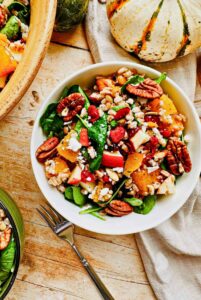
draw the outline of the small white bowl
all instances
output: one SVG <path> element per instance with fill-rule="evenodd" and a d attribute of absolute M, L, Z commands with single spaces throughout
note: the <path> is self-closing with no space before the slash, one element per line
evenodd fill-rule
<path fill-rule="evenodd" d="M 62 215 L 67 219 L 76 225 L 88 230 L 104 234 L 112 234 L 117 235 L 134 233 L 153 228 L 166 220 L 178 211 L 188 198 L 192 192 L 198 179 L 201 169 L 201 157 L 200 153 L 201 147 L 201 139 L 200 122 L 194 107 L 191 102 L 179 86 L 169 78 L 162 82 L 162 86 L 165 92 L 173 99 L 175 104 L 179 111 L 187 117 L 187 121 L 185 131 L 189 136 L 190 140 L 188 148 L 189 149 L 193 167 L 190 173 L 183 175 L 178 181 L 176 187 L 176 193 L 169 196 L 165 196 L 159 200 L 153 210 L 148 215 L 142 215 L 134 213 L 128 215 L 120 218 L 108 217 L 106 221 L 100 220 L 90 215 L 79 215 L 80 208 L 64 199 L 64 195 L 48 184 L 43 167 L 35 158 L 35 152 L 37 147 L 46 139 L 39 125 L 39 119 L 44 112 L 48 104 L 54 102 L 59 96 L 65 86 L 70 86 L 77 83 L 83 87 L 87 87 L 91 85 L 97 75 L 106 75 L 114 72 L 123 66 L 137 69 L 140 73 L 144 73 L 151 78 L 156 78 L 161 74 L 157 71 L 148 67 L 134 63 L 124 62 L 113 62 L 109 62 L 91 65 L 65 79 L 51 94 L 41 107 L 36 119 L 33 130 L 31 142 L 31 158 L 34 174 L 38 184 L 42 192 L 51 205 Z"/>

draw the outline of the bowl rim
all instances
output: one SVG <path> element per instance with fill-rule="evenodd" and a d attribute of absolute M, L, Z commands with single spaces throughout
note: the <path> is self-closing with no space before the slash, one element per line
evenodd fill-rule
<path fill-rule="evenodd" d="M 0 208 L 4 210 L 12 226 L 12 230 L 13 230 L 14 237 L 16 244 L 15 264 L 15 267 L 13 272 L 11 276 L 11 278 L 9 284 L 6 289 L 2 295 L 2 299 L 4 299 L 7 295 L 11 289 L 15 281 L 18 271 L 20 263 L 20 257 L 21 253 L 20 242 L 18 231 L 14 221 L 7 207 L 2 203 L 1 198 L 0 201 Z"/>
<path fill-rule="evenodd" d="M 16 69 L 9 80 L 6 85 L 0 93 L 0 120 L 4 118 L 17 104 L 22 98 L 32 83 L 37 74 L 42 63 L 49 45 L 53 29 L 56 12 L 56 8 L 57 0 L 43 0 L 43 5 L 46 5 L 47 9 L 45 14 L 42 19 L 43 24 L 49 24 L 45 26 L 39 36 L 37 40 L 35 36 L 35 43 L 38 43 L 38 52 L 35 53 L 34 59 L 32 59 L 32 63 L 28 62 L 29 54 L 29 50 L 32 46 L 32 36 L 36 35 L 35 28 L 32 23 L 34 22 L 32 11 L 33 9 L 34 1 L 31 1 L 30 6 L 31 8 L 30 13 L 30 17 L 29 32 L 27 41 L 23 55 Z M 23 76 L 19 76 L 22 72 Z M 20 77 L 20 82 L 17 78 Z"/>
<path fill-rule="evenodd" d="M 144 69 L 145 74 L 149 72 L 156 76 L 160 76 L 161 72 L 153 68 L 134 62 L 130 62 L 121 60 L 123 61 L 109 61 L 93 64 L 83 68 L 78 71 L 74 72 L 69 76 L 66 76 L 53 90 L 50 94 L 44 101 L 41 106 L 37 114 L 32 132 L 30 147 L 30 152 L 32 168 L 34 176 L 41 191 L 44 196 L 51 205 L 62 215 L 62 211 L 54 204 L 49 201 L 47 194 L 40 182 L 39 177 L 35 169 L 35 151 L 33 150 L 35 146 L 34 142 L 34 138 L 37 132 L 37 127 L 41 115 L 44 111 L 48 104 L 54 102 L 52 99 L 55 93 L 59 90 L 75 77 L 79 76 L 86 72 L 103 67 L 112 66 L 114 65 L 114 67 L 126 65 L 128 67 L 139 68 Z M 108 228 L 107 230 L 97 230 L 94 228 L 90 228 L 90 226 L 81 224 L 82 223 L 70 217 L 67 219 L 77 226 L 82 228 L 96 233 L 114 235 L 118 235 L 131 234 L 145 231 L 154 228 L 167 220 L 173 216 L 185 203 L 189 197 L 192 193 L 195 187 L 199 177 L 201 170 L 201 158 L 196 165 L 197 170 L 196 175 L 194 178 L 194 182 L 187 191 L 183 201 L 178 205 L 170 209 L 170 212 L 159 220 L 153 221 L 151 226 L 145 224 L 142 230 L 135 231 L 135 229 L 128 228 L 119 232 L 117 232 L 113 229 Z M 183 97 L 190 107 L 193 114 L 194 120 L 198 129 L 198 135 L 197 139 L 201 149 L 201 130 L 200 121 L 195 108 L 190 100 L 188 96 L 179 85 L 167 76 L 165 80 L 173 86 Z"/>

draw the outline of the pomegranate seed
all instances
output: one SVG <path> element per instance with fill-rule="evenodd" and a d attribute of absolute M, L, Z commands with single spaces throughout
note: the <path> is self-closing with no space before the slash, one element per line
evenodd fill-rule
<path fill-rule="evenodd" d="M 110 179 L 108 175 L 104 175 L 102 178 L 105 183 L 111 182 L 110 181 Z"/>
<path fill-rule="evenodd" d="M 121 119 L 127 115 L 130 111 L 130 108 L 126 107 L 124 108 L 123 108 L 117 111 L 117 112 L 114 117 L 115 120 L 117 120 Z"/>
<path fill-rule="evenodd" d="M 110 131 L 110 136 L 111 140 L 115 143 L 119 143 L 123 138 L 125 134 L 125 130 L 124 127 L 120 126 L 117 126 L 115 129 Z"/>
<path fill-rule="evenodd" d="M 91 118 L 91 121 L 92 123 L 96 121 L 100 118 L 99 112 L 95 105 L 90 105 L 88 109 L 88 113 Z"/>
<path fill-rule="evenodd" d="M 81 181 L 86 183 L 87 182 L 95 182 L 95 177 L 92 173 L 87 170 L 83 170 L 81 173 Z"/>
<path fill-rule="evenodd" d="M 163 129 L 160 131 L 164 138 L 169 138 L 171 135 L 171 131 L 167 129 Z"/>

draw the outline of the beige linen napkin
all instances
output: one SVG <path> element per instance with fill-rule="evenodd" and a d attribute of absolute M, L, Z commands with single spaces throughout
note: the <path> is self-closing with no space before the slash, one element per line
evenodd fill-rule
<path fill-rule="evenodd" d="M 154 229 L 144 232 L 135 235 L 136 239 L 148 278 L 158 299 L 169 300 L 190 300 L 188 299 L 196 300 L 201 299 L 201 180 L 197 185 L 193 193 L 186 203 L 179 212 L 166 222 Z M 116 44 L 110 33 L 108 21 L 106 16 L 105 5 L 98 4 L 98 0 L 90 0 L 88 15 L 86 21 L 86 32 L 89 46 L 95 62 L 118 60 L 138 61 L 131 56 Z M 167 63 L 159 64 L 148 64 L 161 71 L 166 71 L 170 77 L 176 81 L 185 91 L 193 101 L 195 95 L 196 81 L 196 54 L 192 54 L 185 57 Z M 132 295 L 129 295 L 129 299 L 133 299 Z"/>

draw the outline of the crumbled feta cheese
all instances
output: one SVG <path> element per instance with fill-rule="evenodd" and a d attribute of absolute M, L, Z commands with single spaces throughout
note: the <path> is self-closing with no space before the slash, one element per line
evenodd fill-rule
<path fill-rule="evenodd" d="M 122 97 L 118 95 L 118 97 L 117 95 L 114 99 L 114 103 L 118 103 L 124 99 Z"/>
<path fill-rule="evenodd" d="M 149 174 L 157 170 L 158 168 L 159 170 L 159 166 L 155 166 L 151 167 L 147 167 L 148 174 Z"/>
<path fill-rule="evenodd" d="M 185 143 L 189 143 L 190 141 L 190 135 L 186 134 L 184 137 L 184 141 Z"/>
<path fill-rule="evenodd" d="M 113 171 L 116 171 L 118 173 L 122 173 L 124 169 L 120 167 L 115 167 L 117 168 L 113 168 Z"/>
<path fill-rule="evenodd" d="M 136 113 L 141 111 L 139 107 L 135 106 L 134 108 L 133 106 L 132 112 Z"/>
<path fill-rule="evenodd" d="M 93 159 L 97 156 L 97 154 L 95 150 L 91 145 L 90 148 L 89 146 L 87 150 L 88 152 L 90 157 Z"/>
<path fill-rule="evenodd" d="M 69 149 L 75 152 L 77 152 L 82 146 L 77 139 L 75 135 L 72 135 L 70 139 L 69 140 L 69 141 L 67 149 Z"/>
<path fill-rule="evenodd" d="M 134 102 L 135 101 L 131 98 L 130 98 L 125 102 L 132 105 Z"/>
<path fill-rule="evenodd" d="M 158 139 L 159 143 L 163 146 L 166 146 L 166 141 L 162 136 L 161 134 L 157 128 L 154 128 L 152 129 Z"/>
<path fill-rule="evenodd" d="M 104 196 L 108 194 L 109 190 L 109 188 L 103 188 L 102 190 L 101 188 L 100 195 L 100 196 Z"/>

